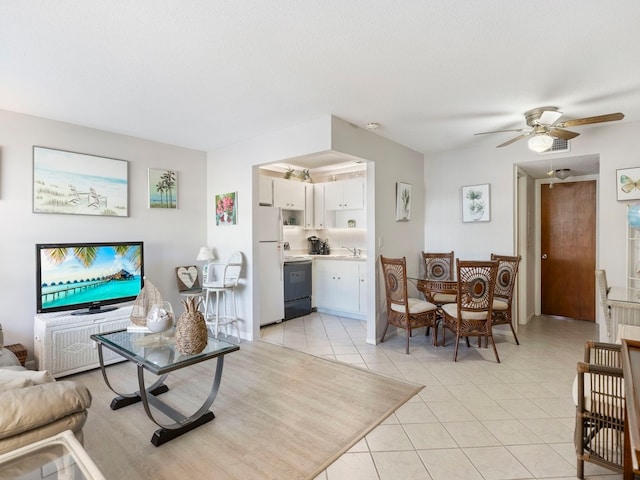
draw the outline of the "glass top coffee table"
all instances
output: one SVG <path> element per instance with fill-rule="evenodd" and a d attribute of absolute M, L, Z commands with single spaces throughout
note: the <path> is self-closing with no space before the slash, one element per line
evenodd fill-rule
<path fill-rule="evenodd" d="M 121 330 L 113 332 L 91 335 L 91 339 L 97 342 L 100 365 L 105 383 L 118 396 L 112 400 L 110 407 L 115 410 L 141 401 L 147 415 L 160 429 L 156 430 L 151 439 L 151 443 L 158 446 L 214 419 L 214 414 L 209 409 L 217 396 L 222 376 L 224 355 L 239 350 L 239 346 L 225 341 L 209 337 L 207 345 L 203 351 L 194 355 L 183 354 L 176 350 L 172 337 L 163 337 L 158 334 L 152 334 Z M 215 358 L 218 360 L 210 392 L 201 407 L 192 416 L 186 416 L 160 400 L 157 396 L 170 390 L 164 383 L 170 372 Z M 131 393 L 119 393 L 111 386 L 103 360 L 103 346 L 136 364 L 139 390 Z M 162 423 L 154 417 L 151 407 L 155 408 L 174 421 L 176 423 Z M 145 388 L 144 370 L 160 376 L 151 386 Z"/>
<path fill-rule="evenodd" d="M 0 455 L 0 479 L 6 479 L 28 480 L 43 479 L 105 480 L 106 479 L 70 430 L 66 430 L 56 435 L 27 445 Z"/>

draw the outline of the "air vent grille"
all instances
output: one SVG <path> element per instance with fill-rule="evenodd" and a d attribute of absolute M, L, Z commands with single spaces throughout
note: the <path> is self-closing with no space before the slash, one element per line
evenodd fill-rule
<path fill-rule="evenodd" d="M 554 140 L 551 148 L 543 152 L 539 153 L 539 155 L 543 155 L 548 154 L 562 152 L 570 152 L 570 144 L 569 140 L 554 137 Z"/>

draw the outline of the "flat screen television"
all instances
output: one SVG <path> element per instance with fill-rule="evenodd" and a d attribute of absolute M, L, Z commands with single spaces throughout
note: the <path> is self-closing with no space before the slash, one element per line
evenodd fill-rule
<path fill-rule="evenodd" d="M 37 313 L 65 311 L 78 315 L 104 312 L 116 309 L 116 304 L 134 300 L 143 288 L 143 242 L 106 242 L 104 243 L 74 243 L 36 244 L 36 285 Z"/>

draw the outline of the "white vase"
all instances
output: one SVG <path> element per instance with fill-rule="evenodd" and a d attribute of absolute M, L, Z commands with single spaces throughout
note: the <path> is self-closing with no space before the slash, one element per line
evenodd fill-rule
<path fill-rule="evenodd" d="M 153 305 L 147 315 L 147 327 L 151 332 L 158 333 L 167 331 L 173 326 L 174 314 L 170 302 L 167 301 L 163 301 L 162 305 Z"/>

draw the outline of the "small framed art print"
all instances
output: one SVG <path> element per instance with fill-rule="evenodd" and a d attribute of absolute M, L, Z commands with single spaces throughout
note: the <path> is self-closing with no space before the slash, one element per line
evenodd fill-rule
<path fill-rule="evenodd" d="M 640 199 L 640 167 L 621 169 L 616 170 L 616 185 L 617 201 L 636 200 Z"/>
<path fill-rule="evenodd" d="M 486 222 L 490 221 L 490 184 L 482 184 L 480 185 L 466 186 L 462 187 L 462 222 Z"/>

